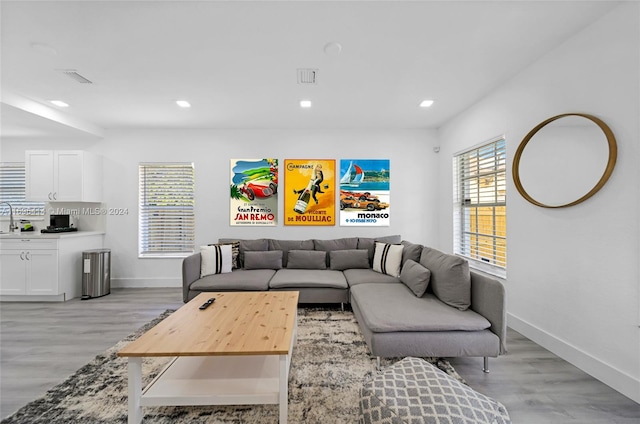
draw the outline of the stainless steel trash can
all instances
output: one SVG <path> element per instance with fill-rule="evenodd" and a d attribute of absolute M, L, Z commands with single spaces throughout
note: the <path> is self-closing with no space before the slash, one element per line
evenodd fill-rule
<path fill-rule="evenodd" d="M 110 267 L 111 263 L 110 259 L 111 249 L 95 249 L 82 252 L 83 258 L 82 296 L 81 299 L 84 300 L 104 296 L 110 294 Z"/>

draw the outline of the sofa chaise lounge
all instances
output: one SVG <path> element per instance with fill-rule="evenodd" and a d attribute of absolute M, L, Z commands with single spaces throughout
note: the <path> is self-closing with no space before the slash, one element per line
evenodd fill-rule
<path fill-rule="evenodd" d="M 372 356 L 379 357 L 431 356 L 444 357 L 484 357 L 484 368 L 488 373 L 488 357 L 495 357 L 506 352 L 506 312 L 504 286 L 498 281 L 470 270 L 467 261 L 457 256 L 446 254 L 425 246 L 401 240 L 400 235 L 373 239 L 356 237 L 327 240 L 288 240 L 266 239 L 245 240 L 223 239 L 184 259 L 182 264 L 183 300 L 187 302 L 201 292 L 228 291 L 297 290 L 300 304 L 317 303 L 350 303 Z M 226 271 L 219 267 L 216 272 L 203 269 L 210 260 L 211 250 L 219 265 L 227 254 L 232 256 Z"/>

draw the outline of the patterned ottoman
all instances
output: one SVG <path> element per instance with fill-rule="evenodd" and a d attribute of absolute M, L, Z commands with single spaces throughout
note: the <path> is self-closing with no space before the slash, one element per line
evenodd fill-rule
<path fill-rule="evenodd" d="M 366 382 L 360 392 L 360 424 L 486 424 L 507 424 L 511 423 L 507 410 L 502 404 L 480 393 L 451 377 L 430 363 L 418 358 L 407 357 L 384 370 L 381 374 Z"/>

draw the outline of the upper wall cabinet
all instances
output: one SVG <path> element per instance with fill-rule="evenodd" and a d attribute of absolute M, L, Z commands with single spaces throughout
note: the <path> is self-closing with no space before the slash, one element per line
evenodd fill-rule
<path fill-rule="evenodd" d="M 73 150 L 68 151 L 48 150 L 25 151 L 26 186 L 26 199 L 34 201 L 65 201 L 102 202 L 102 158 L 88 152 Z"/>

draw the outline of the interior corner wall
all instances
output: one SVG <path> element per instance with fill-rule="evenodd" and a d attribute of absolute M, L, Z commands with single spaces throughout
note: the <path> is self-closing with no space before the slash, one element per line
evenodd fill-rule
<path fill-rule="evenodd" d="M 501 134 L 506 134 L 508 163 L 507 206 L 507 244 L 508 264 L 506 286 L 508 298 L 508 325 L 639 403 L 640 401 L 640 319 L 639 285 L 640 239 L 639 218 L 640 107 L 640 3 L 626 2 L 548 53 L 504 85 L 439 129 L 440 153 L 439 248 L 452 251 L 452 158 L 454 153 Z M 564 209 L 544 209 L 528 203 L 516 190 L 511 173 L 513 156 L 521 140 L 535 125 L 552 116 L 570 112 L 580 112 L 596 115 L 606 122 L 616 136 L 618 148 L 618 160 L 611 178 L 601 191 L 584 203 Z"/>

